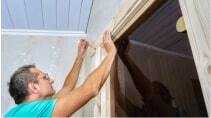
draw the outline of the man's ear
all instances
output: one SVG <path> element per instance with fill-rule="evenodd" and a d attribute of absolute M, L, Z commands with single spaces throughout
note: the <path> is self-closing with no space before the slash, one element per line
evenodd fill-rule
<path fill-rule="evenodd" d="M 33 82 L 29 82 L 28 87 L 29 93 L 32 93 L 37 94 L 39 90 L 39 87 L 37 83 Z"/>

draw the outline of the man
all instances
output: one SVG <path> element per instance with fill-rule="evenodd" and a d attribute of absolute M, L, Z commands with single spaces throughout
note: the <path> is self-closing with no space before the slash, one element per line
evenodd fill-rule
<path fill-rule="evenodd" d="M 9 85 L 9 91 L 11 95 L 14 99 L 17 106 L 13 108 L 8 112 L 6 113 L 5 117 L 16 117 L 20 116 L 25 117 L 63 117 L 70 116 L 89 101 L 89 100 L 97 95 L 105 82 L 108 76 L 117 51 L 113 42 L 111 38 L 110 32 L 106 31 L 103 36 L 103 41 L 102 45 L 107 53 L 107 55 L 99 67 L 94 70 L 91 74 L 89 74 L 85 82 L 79 87 L 75 89 L 76 82 L 78 78 L 86 50 L 87 50 L 88 44 L 85 40 L 81 40 L 79 44 L 79 48 L 78 55 L 71 71 L 67 76 L 62 88 L 58 93 L 54 94 L 55 92 L 52 86 L 53 80 L 51 80 L 47 74 L 38 69 L 33 65 L 24 66 L 18 69 L 12 76 Z"/>

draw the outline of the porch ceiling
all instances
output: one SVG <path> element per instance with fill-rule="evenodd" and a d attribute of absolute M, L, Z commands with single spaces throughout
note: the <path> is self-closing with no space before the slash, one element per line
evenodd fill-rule
<path fill-rule="evenodd" d="M 5 29 L 20 29 L 41 30 L 65 30 L 78 31 L 82 31 L 86 32 L 89 20 L 93 0 L 3 0 L 2 3 L 2 28 Z"/>

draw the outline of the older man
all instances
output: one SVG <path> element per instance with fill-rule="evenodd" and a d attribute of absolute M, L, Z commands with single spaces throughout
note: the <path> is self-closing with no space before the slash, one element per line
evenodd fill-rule
<path fill-rule="evenodd" d="M 61 117 L 70 116 L 89 101 L 90 99 L 94 97 L 98 94 L 100 89 L 105 82 L 108 76 L 117 51 L 113 42 L 111 38 L 110 32 L 106 31 L 103 36 L 103 46 L 107 53 L 107 55 L 98 68 L 97 68 L 89 75 L 84 83 L 80 87 L 76 88 L 75 87 L 84 58 L 84 56 L 88 46 L 88 42 L 84 40 L 80 40 L 79 46 L 78 55 L 72 69 L 67 76 L 64 83 L 62 88 L 59 92 L 55 94 L 55 91 L 52 86 L 53 80 L 49 78 L 48 74 L 44 73 L 33 65 L 27 65 L 20 68 L 13 74 L 9 83 L 9 90 L 10 94 L 14 99 L 17 106 L 8 111 L 5 116 L 8 117 L 49 117 L 56 116 Z"/>

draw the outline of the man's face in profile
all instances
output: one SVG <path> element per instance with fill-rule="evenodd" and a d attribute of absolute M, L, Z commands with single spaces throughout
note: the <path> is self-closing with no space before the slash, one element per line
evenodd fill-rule
<path fill-rule="evenodd" d="M 41 97 L 45 97 L 43 98 L 51 96 L 55 94 L 55 90 L 54 90 L 52 85 L 54 82 L 48 75 L 48 74 L 43 72 L 40 70 L 36 68 L 31 68 L 30 71 L 35 74 L 37 78 L 36 77 L 37 81 L 37 86 L 38 84 L 37 90 Z"/>

